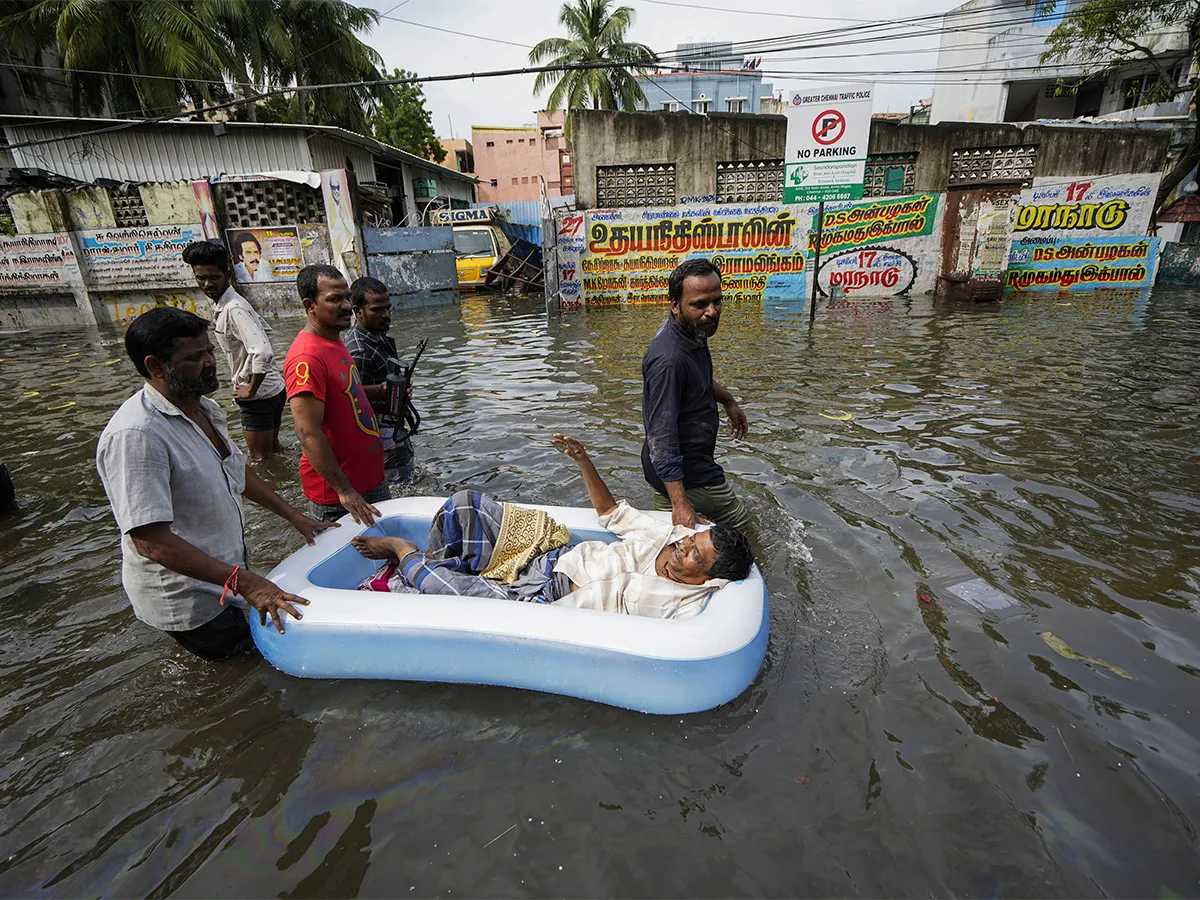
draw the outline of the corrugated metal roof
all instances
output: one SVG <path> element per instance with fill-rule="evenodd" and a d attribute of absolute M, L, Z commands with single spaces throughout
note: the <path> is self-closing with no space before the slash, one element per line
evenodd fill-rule
<path fill-rule="evenodd" d="M 331 126 L 312 126 L 272 123 L 222 123 L 226 133 L 217 136 L 212 122 L 180 121 L 144 123 L 115 119 L 19 116 L 1 116 L 10 144 L 58 138 L 67 139 L 11 150 L 17 167 L 43 168 L 84 181 L 106 178 L 128 181 L 173 181 L 224 173 L 287 169 L 318 170 L 306 138 L 316 135 L 366 149 L 370 153 L 433 170 L 443 177 L 473 183 L 478 179 L 424 159 L 380 141 Z M 130 125 L 121 130 L 82 137 L 66 137 L 112 125 Z"/>

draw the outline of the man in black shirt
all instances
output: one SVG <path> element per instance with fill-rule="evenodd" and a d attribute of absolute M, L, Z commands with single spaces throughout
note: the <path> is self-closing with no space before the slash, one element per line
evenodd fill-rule
<path fill-rule="evenodd" d="M 725 474 L 714 458 L 719 419 L 716 403 L 724 405 L 734 437 L 743 439 L 748 432 L 747 418 L 729 391 L 713 379 L 712 359 L 706 342 L 718 329 L 722 298 L 720 272 L 708 259 L 691 259 L 678 266 L 667 280 L 670 315 L 657 332 L 643 358 L 643 416 L 646 438 L 642 451 L 644 477 L 654 490 L 654 509 L 671 510 L 673 523 L 694 528 L 697 513 L 711 520 L 741 530 L 749 523 L 746 509 L 726 481 Z"/>
<path fill-rule="evenodd" d="M 391 312 L 390 293 L 384 283 L 372 277 L 360 277 L 351 284 L 351 298 L 355 320 L 351 327 L 344 332 L 343 340 L 357 368 L 366 394 L 378 417 L 387 409 L 387 391 L 388 359 L 397 357 L 396 341 L 387 333 L 390 326 Z M 415 456 L 409 435 L 400 427 L 395 429 L 381 418 L 380 423 L 385 455 L 386 479 L 389 483 L 404 483 L 412 480 Z"/>

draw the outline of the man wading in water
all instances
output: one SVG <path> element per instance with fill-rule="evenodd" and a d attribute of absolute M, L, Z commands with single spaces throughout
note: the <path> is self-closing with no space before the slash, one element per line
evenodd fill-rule
<path fill-rule="evenodd" d="M 743 531 L 749 522 L 746 509 L 727 482 L 723 469 L 713 459 L 719 422 L 717 403 L 724 405 L 733 436 L 741 440 L 748 432 L 747 418 L 729 391 L 714 380 L 708 340 L 718 330 L 722 301 L 721 272 L 708 259 L 691 259 L 679 265 L 668 278 L 669 316 L 656 333 L 643 358 L 643 418 L 646 437 L 642 452 L 644 478 L 653 489 L 653 509 L 671 511 L 674 524 L 694 528 L 698 513 L 714 521 Z"/>
<path fill-rule="evenodd" d="M 314 521 L 286 504 L 246 463 L 246 458 L 229 438 L 224 410 L 207 396 L 218 389 L 214 348 L 208 337 L 208 321 L 184 310 L 164 306 L 144 313 L 130 325 L 125 337 L 126 352 L 147 383 L 124 403 L 102 432 L 97 449 L 97 467 L 122 536 L 123 584 L 138 619 L 165 632 L 190 652 L 208 659 L 223 658 L 253 648 L 249 624 L 238 605 L 242 598 L 259 613 L 263 625 L 269 613 L 279 633 L 284 633 L 281 613 L 302 618 L 294 606 L 308 603 L 248 569 L 242 502 L 243 496 L 289 521 L 311 546 L 315 533 L 332 526 Z"/>

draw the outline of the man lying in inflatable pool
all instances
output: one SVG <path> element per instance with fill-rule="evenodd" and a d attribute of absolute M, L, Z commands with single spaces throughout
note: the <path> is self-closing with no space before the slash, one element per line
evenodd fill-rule
<path fill-rule="evenodd" d="M 581 442 L 567 435 L 555 434 L 552 443 L 577 463 L 601 525 L 622 539 L 611 544 L 592 540 L 569 548 L 570 533 L 544 512 L 497 501 L 480 492 L 461 490 L 448 499 L 431 523 L 427 553 L 423 553 L 413 543 L 402 538 L 360 535 L 351 542 L 364 557 L 391 561 L 363 583 L 361 589 L 463 595 L 547 603 L 662 618 L 685 617 L 700 612 L 708 595 L 729 581 L 747 578 L 754 558 L 743 533 L 717 524 L 706 530 L 694 530 L 664 522 L 617 502 L 596 470 Z"/>

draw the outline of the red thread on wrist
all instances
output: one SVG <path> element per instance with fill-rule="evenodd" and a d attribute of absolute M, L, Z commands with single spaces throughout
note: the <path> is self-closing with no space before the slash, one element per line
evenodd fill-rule
<path fill-rule="evenodd" d="M 218 604 L 224 606 L 225 596 L 231 592 L 236 596 L 238 592 L 238 573 L 241 566 L 235 566 L 234 570 L 224 584 L 224 588 Z"/>

